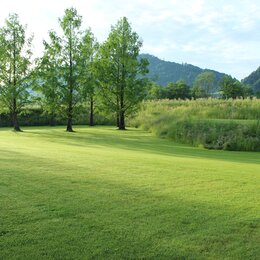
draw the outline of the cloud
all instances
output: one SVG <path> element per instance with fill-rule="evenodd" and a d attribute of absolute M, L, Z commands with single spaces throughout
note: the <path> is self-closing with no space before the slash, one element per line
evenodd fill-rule
<path fill-rule="evenodd" d="M 129 1 L 113 0 L 72 0 L 55 1 L 47 0 L 43 1 L 27 0 L 9 0 L 0 8 L 0 27 L 10 12 L 18 12 L 22 23 L 28 23 L 28 30 L 35 33 L 35 49 L 38 56 L 42 47 L 42 39 L 47 37 L 48 30 L 53 29 L 58 30 L 58 17 L 62 16 L 65 8 L 74 6 L 83 17 L 83 27 L 90 27 L 100 42 L 104 41 L 108 35 L 111 25 L 116 23 L 119 18 L 124 16 L 128 17 L 134 30 L 140 35 L 144 43 L 142 51 L 151 53 L 165 59 L 180 62 L 194 63 L 200 66 L 220 70 L 231 74 L 239 79 L 244 77 L 260 65 L 260 50 L 258 46 L 260 41 L 260 5 L 254 0 L 221 0 L 217 1 L 195 0 L 166 0 L 162 1 L 152 0 L 133 0 Z"/>

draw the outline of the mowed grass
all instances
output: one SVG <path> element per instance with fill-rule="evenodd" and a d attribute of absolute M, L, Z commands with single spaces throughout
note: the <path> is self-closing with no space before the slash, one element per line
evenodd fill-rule
<path fill-rule="evenodd" d="M 0 259 L 191 259 L 259 259 L 260 234 L 259 230 L 260 166 L 260 153 L 216 151 L 176 144 L 168 140 L 157 138 L 146 132 L 135 129 L 119 131 L 112 127 L 78 127 L 75 133 L 66 133 L 63 127 L 31 127 L 18 134 L 8 129 L 0 129 Z"/>

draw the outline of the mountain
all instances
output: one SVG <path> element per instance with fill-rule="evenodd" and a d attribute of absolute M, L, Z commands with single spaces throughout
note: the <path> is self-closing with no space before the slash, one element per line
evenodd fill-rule
<path fill-rule="evenodd" d="M 175 82 L 179 80 L 184 80 L 188 85 L 192 86 L 193 82 L 197 76 L 199 74 L 206 71 L 210 71 L 215 73 L 216 77 L 215 84 L 214 83 L 216 90 L 219 86 L 219 82 L 225 74 L 213 70 L 207 69 L 203 69 L 199 67 L 189 64 L 185 63 L 181 64 L 173 62 L 167 61 L 162 60 L 152 55 L 148 54 L 141 54 L 139 58 L 144 58 L 148 59 L 149 63 L 149 72 L 146 76 L 158 84 L 164 86 L 171 82 Z"/>
<path fill-rule="evenodd" d="M 255 93 L 258 92 L 260 92 L 260 68 L 259 66 L 257 70 L 253 72 L 248 76 L 244 79 L 242 81 L 243 83 L 248 84 L 252 87 Z"/>

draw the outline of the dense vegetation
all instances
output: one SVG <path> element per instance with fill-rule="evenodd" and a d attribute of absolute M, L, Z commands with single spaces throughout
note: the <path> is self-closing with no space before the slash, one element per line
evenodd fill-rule
<path fill-rule="evenodd" d="M 145 102 L 136 118 L 131 121 L 134 126 L 141 126 L 142 128 L 150 131 L 161 137 L 167 137 L 181 143 L 191 144 L 195 146 L 202 145 L 206 148 L 215 149 L 233 150 L 260 151 L 260 100 L 256 99 L 237 100 L 231 99 L 229 100 L 205 99 L 199 100 L 165 100 Z"/>
<path fill-rule="evenodd" d="M 148 91 L 147 99 L 174 99 L 207 98 L 211 97 L 228 99 L 226 98 L 243 98 L 252 97 L 256 94 L 251 86 L 240 81 L 234 78 L 229 75 L 224 75 L 220 81 L 219 81 L 217 87 L 215 81 L 217 76 L 211 71 L 206 71 L 197 75 L 194 81 L 192 86 L 190 86 L 183 80 L 179 80 L 175 83 L 171 82 L 165 86 L 161 86 L 155 83 L 156 82 L 151 82 Z"/>
<path fill-rule="evenodd" d="M 208 151 L 204 149 L 177 145 L 170 141 L 153 137 L 149 133 L 134 129 L 127 131 L 117 131 L 112 127 L 76 128 L 73 134 L 64 132 L 64 127 L 25 127 L 23 133 L 16 133 L 6 129 L 0 129 L 0 163 L 1 167 L 0 198 L 0 259 L 165 259 L 256 259 L 259 255 L 259 169 L 260 161 L 258 153 L 240 153 L 220 151 Z"/>
<path fill-rule="evenodd" d="M 253 72 L 247 77 L 242 81 L 246 84 L 247 84 L 251 85 L 256 93 L 260 96 L 260 67 L 255 71 Z"/>
<path fill-rule="evenodd" d="M 57 113 L 54 115 L 47 112 L 40 106 L 33 106 L 29 107 L 26 107 L 23 111 L 19 116 L 19 122 L 21 126 L 47 126 L 66 125 L 67 122 L 66 115 Z M 116 119 L 114 115 L 105 110 L 103 106 L 100 105 L 95 108 L 95 125 L 116 125 Z M 88 104 L 82 104 L 82 106 L 78 109 L 74 116 L 73 120 L 74 124 L 81 125 L 90 125 L 94 122 L 91 122 L 91 112 L 90 108 Z M 0 127 L 12 127 L 12 122 L 10 114 L 5 112 L 0 113 Z"/>

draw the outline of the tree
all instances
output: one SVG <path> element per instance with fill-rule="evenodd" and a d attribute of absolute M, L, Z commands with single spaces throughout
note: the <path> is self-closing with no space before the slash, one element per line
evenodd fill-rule
<path fill-rule="evenodd" d="M 50 125 L 55 125 L 55 119 L 58 114 L 62 113 L 63 95 L 63 84 L 62 71 L 60 67 L 60 60 L 59 55 L 61 50 L 60 45 L 59 39 L 53 31 L 49 31 L 49 36 L 51 40 L 51 43 L 44 41 L 44 52 L 42 57 L 36 61 L 37 66 L 34 72 L 34 90 L 40 94 L 40 100 L 42 105 L 44 109 L 50 116 Z"/>
<path fill-rule="evenodd" d="M 135 31 L 134 33 L 126 17 L 120 19 L 116 25 L 112 27 L 108 38 L 100 48 L 97 66 L 99 74 L 99 78 L 103 94 L 103 99 L 108 106 L 114 111 L 116 111 L 118 128 L 121 130 L 125 130 L 125 116 L 135 110 L 137 104 L 145 97 L 146 93 L 145 87 L 146 81 L 142 76 L 148 72 L 147 67 L 149 62 L 145 59 L 138 59 L 139 52 L 142 45 L 142 43 Z"/>
<path fill-rule="evenodd" d="M 252 86 L 251 86 L 248 84 L 243 84 L 242 82 L 243 97 L 244 98 L 251 97 L 255 94 L 254 93 Z"/>
<path fill-rule="evenodd" d="M 82 94 L 84 99 L 89 101 L 90 107 L 89 112 L 90 110 L 89 117 L 89 124 L 90 126 L 94 126 L 94 101 L 97 84 L 95 67 L 94 64 L 99 46 L 99 45 L 93 34 L 90 29 L 89 29 L 84 32 L 84 33 L 80 46 L 80 63 L 79 82 L 80 80 Z"/>
<path fill-rule="evenodd" d="M 42 92 L 49 101 L 58 103 L 61 108 L 65 109 L 65 113 L 67 118 L 67 124 L 66 131 L 73 132 L 72 123 L 74 111 L 81 98 L 79 77 L 80 69 L 79 71 L 80 61 L 80 47 L 82 34 L 80 29 L 82 18 L 78 14 L 76 9 L 71 8 L 65 10 L 64 16 L 58 20 L 63 33 L 60 37 L 54 31 L 50 31 L 49 34 L 50 42 L 45 41 L 44 44 L 45 50 L 40 64 L 43 65 L 43 77 L 40 79 L 44 80 L 45 84 L 41 84 L 43 88 Z M 43 89 L 47 86 L 48 84 L 48 89 Z M 55 73 L 55 79 L 53 77 Z"/>
<path fill-rule="evenodd" d="M 0 97 L 5 106 L 7 107 L 12 117 L 12 123 L 15 131 L 21 131 L 18 119 L 18 116 L 22 108 L 28 101 L 30 92 L 28 90 L 29 80 L 29 76 L 31 72 L 31 55 L 32 57 L 31 46 L 33 37 L 26 38 L 25 34 L 26 26 L 20 24 L 18 14 L 11 14 L 5 22 L 5 26 L 0 29 Z"/>
<path fill-rule="evenodd" d="M 61 51 L 62 57 L 64 62 L 62 63 L 64 70 L 64 79 L 66 83 L 67 87 L 66 95 L 67 107 L 67 132 L 73 132 L 72 123 L 73 113 L 73 109 L 79 99 L 79 85 L 77 81 L 77 62 L 80 56 L 79 48 L 80 42 L 80 33 L 79 29 L 81 25 L 82 17 L 77 14 L 77 10 L 73 8 L 65 9 L 65 14 L 63 18 L 59 19 L 60 25 L 63 31 L 63 36 L 61 39 L 62 46 L 61 47 Z"/>
<path fill-rule="evenodd" d="M 215 77 L 215 73 L 207 71 L 199 74 L 195 79 L 193 85 L 192 93 L 195 98 L 205 97 L 209 97 L 212 93 L 214 84 Z"/>
<path fill-rule="evenodd" d="M 220 84 L 220 90 L 223 98 L 232 98 L 234 99 L 238 97 L 242 97 L 243 95 L 243 88 L 241 83 L 236 79 L 228 75 L 225 75 L 221 81 Z"/>
<path fill-rule="evenodd" d="M 162 88 L 161 92 L 161 96 L 162 98 L 175 99 L 183 99 L 190 98 L 190 87 L 182 80 L 180 80 L 175 83 L 170 82 L 165 88 Z"/>
<path fill-rule="evenodd" d="M 149 100 L 153 100 L 160 99 L 160 95 L 161 89 L 162 87 L 158 85 L 158 84 L 153 81 L 149 79 L 147 83 L 148 89 L 148 93 L 146 97 L 145 98 Z"/>

